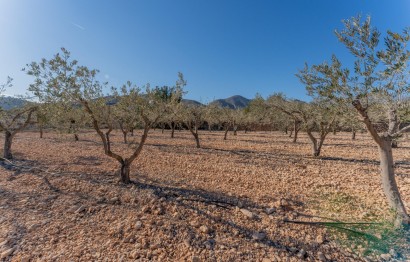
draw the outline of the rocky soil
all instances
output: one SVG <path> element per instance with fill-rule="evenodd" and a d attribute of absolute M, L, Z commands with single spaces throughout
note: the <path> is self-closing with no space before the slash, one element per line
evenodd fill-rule
<path fill-rule="evenodd" d="M 189 132 L 176 132 L 176 138 L 171 139 L 168 131 L 158 131 L 152 131 L 140 157 L 132 166 L 133 185 L 118 184 L 117 163 L 104 155 L 97 136 L 90 132 L 80 133 L 80 141 L 74 142 L 72 136 L 47 132 L 43 139 L 38 138 L 38 133 L 26 132 L 14 138 L 14 164 L 2 163 L 0 167 L 0 256 L 2 261 L 261 261 L 376 261 L 405 259 L 404 255 L 394 244 L 372 254 L 367 241 L 347 241 L 350 231 L 309 224 L 297 224 L 290 221 L 305 221 L 384 222 L 392 218 L 381 189 L 378 173 L 378 150 L 366 134 L 359 134 L 356 141 L 352 141 L 349 134 L 329 135 L 320 158 L 311 158 L 309 140 L 302 133 L 298 143 L 293 144 L 287 135 L 277 132 L 240 132 L 224 141 L 222 132 L 200 132 L 202 148 L 198 150 Z M 405 204 L 410 210 L 410 142 L 403 142 L 394 152 L 396 163 L 397 179 Z M 133 146 L 123 144 L 121 133 L 113 133 L 114 149 L 128 155 Z M 376 238 L 384 238 L 376 233 Z"/>

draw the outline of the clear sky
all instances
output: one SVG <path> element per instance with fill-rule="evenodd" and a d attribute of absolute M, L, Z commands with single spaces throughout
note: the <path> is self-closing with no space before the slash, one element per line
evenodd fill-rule
<path fill-rule="evenodd" d="M 229 0 L 147 0 L 143 1 L 83 0 L 0 0 L 0 83 L 5 82 L 7 75 L 13 76 L 15 87 L 7 94 L 23 94 L 32 79 L 20 71 L 27 63 L 45 58 L 50 58 L 63 47 L 67 48 L 80 63 L 100 70 L 101 78 L 106 79 L 113 85 L 120 85 L 129 79 L 140 86 L 148 82 L 152 85 L 173 85 L 180 70 L 188 81 L 186 98 L 207 102 L 216 98 L 224 98 L 238 94 L 251 98 L 258 92 L 264 96 L 277 92 L 284 92 L 287 96 L 300 99 L 306 99 L 305 89 L 295 76 L 296 71 L 304 66 L 304 62 L 319 63 L 330 58 L 333 52 L 348 64 L 353 60 L 336 38 L 333 30 L 342 27 L 341 20 L 358 14 L 371 15 L 375 26 L 383 33 L 388 29 L 399 31 L 410 24 L 410 0 L 273 0 Z"/>

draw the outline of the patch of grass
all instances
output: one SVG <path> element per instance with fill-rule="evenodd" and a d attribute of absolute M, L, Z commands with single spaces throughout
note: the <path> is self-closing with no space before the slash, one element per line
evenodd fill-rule
<path fill-rule="evenodd" d="M 391 211 L 387 214 L 382 214 L 371 206 L 364 206 L 358 197 L 342 192 L 318 192 L 316 200 L 311 203 L 316 209 L 320 210 L 321 216 L 328 217 L 332 214 L 330 217 L 337 217 L 338 221 L 342 220 L 346 222 L 336 222 L 323 223 L 323 226 L 329 229 L 333 239 L 342 246 L 359 256 L 370 257 L 377 260 L 378 255 L 389 253 L 396 259 L 401 260 L 410 259 L 410 228 L 396 228 L 393 223 L 395 213 Z M 358 214 L 358 210 L 366 210 L 367 212 Z M 372 222 L 367 224 L 365 223 L 361 224 L 360 222 Z M 382 220 L 379 219 L 383 216 Z"/>
<path fill-rule="evenodd" d="M 384 221 L 380 223 L 366 224 L 324 224 L 332 232 L 336 242 L 339 242 L 339 244 L 348 248 L 358 255 L 364 256 L 375 257 L 384 254 L 389 253 L 397 259 L 410 259 L 410 230 L 407 228 L 397 228 L 390 222 Z"/>

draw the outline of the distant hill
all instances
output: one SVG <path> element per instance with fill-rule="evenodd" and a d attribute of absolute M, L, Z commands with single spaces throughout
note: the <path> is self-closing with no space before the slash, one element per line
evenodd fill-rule
<path fill-rule="evenodd" d="M 22 107 L 27 101 L 23 99 L 9 96 L 2 96 L 4 97 L 0 97 L 0 108 L 4 110 L 7 110 L 15 108 Z"/>
<path fill-rule="evenodd" d="M 244 108 L 248 106 L 248 105 L 251 100 L 239 95 L 235 95 L 225 99 L 217 99 L 209 104 L 215 104 L 221 107 L 227 107 L 233 109 L 237 108 L 238 109 Z M 7 110 L 23 106 L 26 102 L 26 100 L 20 98 L 5 96 L 0 98 L 0 108 Z M 199 106 L 203 104 L 195 100 L 187 99 L 182 99 L 182 103 L 188 105 L 192 105 Z M 113 105 L 117 102 L 115 98 L 109 96 L 107 99 L 107 105 Z"/>
<path fill-rule="evenodd" d="M 227 107 L 233 109 L 239 109 L 247 107 L 251 100 L 239 95 L 235 95 L 225 99 L 218 99 L 210 103 L 212 104 L 216 104 L 221 107 Z"/>
<path fill-rule="evenodd" d="M 182 99 L 182 103 L 186 105 L 200 106 L 203 105 L 203 104 L 195 100 L 187 99 Z"/>

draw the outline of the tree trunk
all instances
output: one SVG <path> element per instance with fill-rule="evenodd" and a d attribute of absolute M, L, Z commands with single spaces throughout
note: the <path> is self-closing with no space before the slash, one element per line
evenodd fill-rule
<path fill-rule="evenodd" d="M 322 147 L 325 139 L 325 137 L 321 137 L 319 141 L 318 145 L 316 149 L 316 153 L 315 156 L 320 156 L 321 150 Z"/>
<path fill-rule="evenodd" d="M 134 137 L 134 129 L 133 127 L 130 131 L 132 137 L 133 135 Z"/>
<path fill-rule="evenodd" d="M 171 138 L 174 138 L 175 127 L 175 123 L 171 123 L 170 127 L 171 125 Z"/>
<path fill-rule="evenodd" d="M 300 129 L 296 128 L 295 127 L 294 134 L 292 142 L 295 143 L 297 142 L 298 134 L 299 130 Z"/>
<path fill-rule="evenodd" d="M 130 183 L 130 164 L 124 163 L 121 164 L 120 173 L 120 180 L 121 182 L 126 184 Z"/>
<path fill-rule="evenodd" d="M 5 139 L 4 148 L 3 157 L 6 159 L 13 159 L 13 156 L 11 150 L 13 136 L 11 132 L 7 131 L 5 131 Z"/>
<path fill-rule="evenodd" d="M 125 144 L 127 144 L 127 132 L 126 131 L 122 131 L 123 135 L 123 139 Z"/>
<path fill-rule="evenodd" d="M 294 122 L 293 130 L 294 134 L 293 141 L 291 142 L 296 143 L 297 141 L 297 139 L 298 133 L 300 129 L 299 127 L 300 123 L 299 121 L 295 119 Z"/>
<path fill-rule="evenodd" d="M 193 134 L 196 142 L 196 147 L 199 148 L 200 148 L 200 144 L 199 137 L 197 133 L 195 133 Z"/>
<path fill-rule="evenodd" d="M 380 162 L 381 174 L 381 178 L 383 190 L 388 200 L 389 204 L 397 213 L 396 223 L 394 223 L 398 226 L 403 224 L 408 225 L 410 224 L 410 219 L 407 213 L 399 192 L 395 178 L 393 157 L 391 144 L 392 140 L 389 136 L 381 137 L 381 145 L 379 145 Z"/>
<path fill-rule="evenodd" d="M 311 131 L 308 130 L 307 132 L 308 136 L 312 143 L 312 153 L 314 157 L 316 157 L 320 155 L 321 146 L 320 144 L 320 147 L 318 147 L 318 142 L 316 138 L 315 138 L 311 132 Z M 321 144 L 323 143 L 324 142 L 320 143 Z"/>
<path fill-rule="evenodd" d="M 74 137 L 75 141 L 79 141 L 78 133 L 77 135 L 75 132 Z"/>
<path fill-rule="evenodd" d="M 236 136 L 237 136 L 237 127 L 234 127 L 234 131 L 233 135 Z"/>
<path fill-rule="evenodd" d="M 351 139 L 354 140 L 356 139 L 356 130 L 353 129 L 352 131 L 352 135 Z"/>
<path fill-rule="evenodd" d="M 224 140 L 227 140 L 227 136 L 229 129 L 227 129 L 229 128 L 225 129 L 224 136 Z"/>
<path fill-rule="evenodd" d="M 291 138 L 293 134 L 293 130 L 291 130 L 289 136 L 289 138 Z"/>
<path fill-rule="evenodd" d="M 284 129 L 285 134 L 288 134 L 288 127 L 285 127 L 285 131 Z"/>

